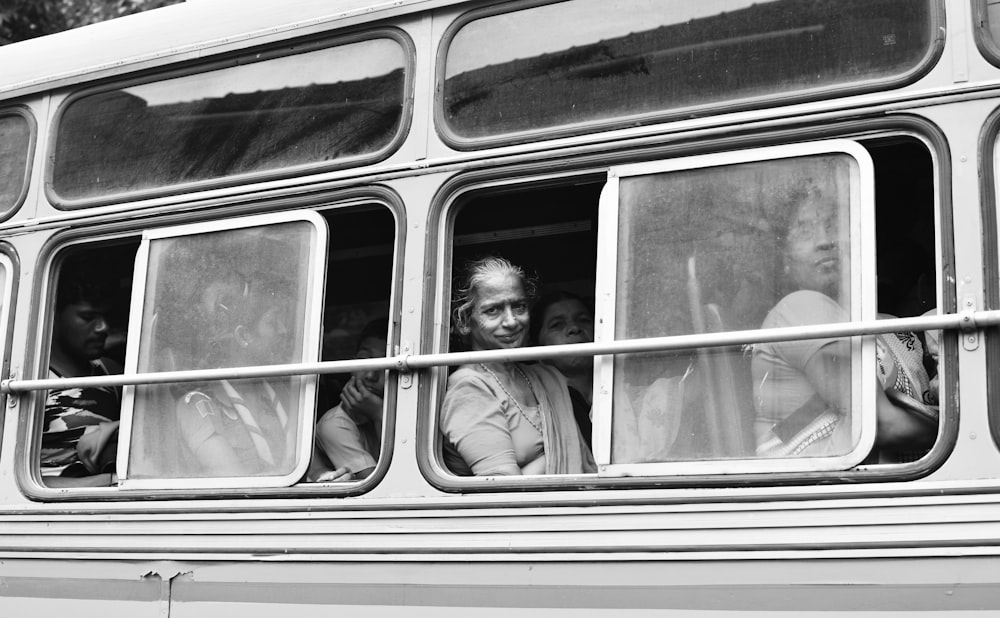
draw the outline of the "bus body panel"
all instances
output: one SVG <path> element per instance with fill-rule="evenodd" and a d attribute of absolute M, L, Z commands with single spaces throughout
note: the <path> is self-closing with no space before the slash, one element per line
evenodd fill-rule
<path fill-rule="evenodd" d="M 492 3 L 432 0 L 269 3 L 205 0 L 159 10 L 0 50 L 0 66 L 16 67 L 0 79 L 0 105 L 25 105 L 39 128 L 26 202 L 0 228 L 0 239 L 19 260 L 11 337 L 3 347 L 12 379 L 45 378 L 59 256 L 73 248 L 129 242 L 148 228 L 307 208 L 330 218 L 385 209 L 396 222 L 391 241 L 329 248 L 332 262 L 387 255 L 389 278 L 375 303 L 393 312 L 390 345 L 399 357 L 448 352 L 448 288 L 463 246 L 496 248 L 494 235 L 515 246 L 541 234 L 595 234 L 583 203 L 559 220 L 523 226 L 510 214 L 529 193 L 602 185 L 612 166 L 827 139 L 923 148 L 933 187 L 930 204 L 938 305 L 956 312 L 992 310 L 987 292 L 1000 267 L 989 237 L 1000 235 L 994 215 L 995 140 L 983 130 L 1000 108 L 1000 69 L 977 51 L 969 1 L 945 1 L 944 46 L 935 65 L 914 83 L 897 89 L 600 130 L 459 152 L 446 143 L 436 118 L 435 72 L 445 35 L 461 14 Z M 570 487 L 528 482 L 516 487 L 453 477 L 436 461 L 434 419 L 444 391 L 446 369 L 394 369 L 391 456 L 371 483 L 352 492 L 282 489 L 204 493 L 51 490 L 42 486 L 34 459 L 44 391 L 4 394 L 0 451 L 0 613 L 202 617 L 232 610 L 251 617 L 285 612 L 314 617 L 344 610 L 359 615 L 507 615 L 511 610 L 546 616 L 763 615 L 784 611 L 828 616 L 910 611 L 940 616 L 1000 611 L 1000 455 L 992 436 L 992 329 L 974 325 L 947 335 L 952 356 L 942 373 L 950 444 L 937 444 L 941 465 L 864 478 L 865 470 L 776 480 L 735 474 L 698 481 L 581 477 Z M 44 185 L 54 146 L 54 120 L 63 102 L 81 90 L 176 70 L 187 71 L 217 59 L 368 28 L 368 24 L 399 29 L 415 46 L 412 116 L 399 149 L 373 165 L 260 179 L 236 178 L 204 191 L 180 188 L 155 196 L 63 211 L 50 201 Z M 483 210 L 480 229 L 454 231 L 465 205 Z M 538 253 L 568 271 L 576 260 L 554 244 Z M 339 238 L 342 243 L 368 232 L 357 228 Z M 340 288 L 324 291 L 333 308 Z"/>

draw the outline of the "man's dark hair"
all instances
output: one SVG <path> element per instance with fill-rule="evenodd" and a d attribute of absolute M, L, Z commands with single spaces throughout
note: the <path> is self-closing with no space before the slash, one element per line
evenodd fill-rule
<path fill-rule="evenodd" d="M 107 279 L 108 269 L 102 267 L 101 263 L 84 255 L 75 254 L 67 256 L 60 265 L 56 299 L 56 309 L 60 310 L 70 304 L 86 302 L 99 307 L 106 307 L 110 305 L 111 301 L 110 297 L 112 288 Z"/>

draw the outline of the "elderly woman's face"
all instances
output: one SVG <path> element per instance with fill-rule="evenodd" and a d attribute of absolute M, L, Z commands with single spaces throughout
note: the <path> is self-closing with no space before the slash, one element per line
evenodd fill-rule
<path fill-rule="evenodd" d="M 512 275 L 494 275 L 485 279 L 476 289 L 476 301 L 472 308 L 467 328 L 471 346 L 473 350 L 516 348 L 524 346 L 527 340 L 529 323 L 528 304 L 523 283 L 519 277 Z"/>
<path fill-rule="evenodd" d="M 811 197 L 800 204 L 788 230 L 786 241 L 785 264 L 788 276 L 798 289 L 814 290 L 836 297 L 849 256 L 847 236 L 849 232 L 836 204 L 827 202 L 820 197 Z"/>

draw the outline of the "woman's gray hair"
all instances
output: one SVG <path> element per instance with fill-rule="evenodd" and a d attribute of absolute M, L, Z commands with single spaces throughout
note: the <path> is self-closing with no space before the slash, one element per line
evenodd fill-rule
<path fill-rule="evenodd" d="M 480 285 L 489 278 L 495 276 L 513 276 L 518 278 L 522 283 L 527 300 L 529 304 L 535 299 L 537 288 L 537 282 L 533 277 L 529 277 L 521 267 L 515 265 L 505 258 L 497 256 L 488 256 L 467 262 L 453 284 L 453 295 L 451 316 L 453 333 L 461 335 L 463 330 L 468 326 L 472 310 L 478 298 L 478 290 Z"/>

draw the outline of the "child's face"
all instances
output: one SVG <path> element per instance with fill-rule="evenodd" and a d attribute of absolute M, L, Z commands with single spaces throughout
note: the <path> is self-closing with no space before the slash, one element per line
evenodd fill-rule
<path fill-rule="evenodd" d="M 384 396 L 386 374 L 385 370 L 366 370 L 355 372 L 353 375 L 358 384 L 364 387 L 372 393 L 380 397 Z M 356 355 L 356 359 L 382 358 L 386 356 L 387 339 L 371 336 L 362 340 Z"/>

